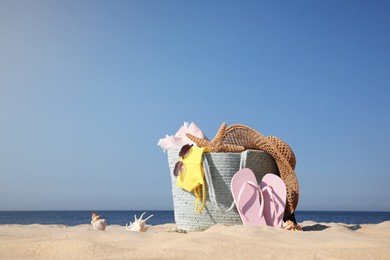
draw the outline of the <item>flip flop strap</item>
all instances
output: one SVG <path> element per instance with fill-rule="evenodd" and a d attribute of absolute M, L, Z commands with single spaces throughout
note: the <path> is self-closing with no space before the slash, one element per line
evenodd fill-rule
<path fill-rule="evenodd" d="M 274 227 L 277 224 L 278 220 L 277 212 L 276 207 L 276 201 L 274 195 L 273 189 L 269 186 L 265 186 L 262 190 L 262 192 L 267 191 L 267 192 L 269 195 L 271 199 L 271 204 L 272 202 L 273 208 L 272 206 L 273 210 L 272 213 L 273 213 L 272 217 L 274 218 Z"/>
<path fill-rule="evenodd" d="M 261 218 L 263 214 L 264 201 L 263 198 L 262 193 L 260 189 L 257 184 L 251 181 L 246 181 L 242 186 L 239 192 L 237 202 L 237 209 L 241 212 L 241 216 L 245 216 L 244 217 L 247 222 L 249 220 L 246 216 L 243 211 L 243 207 L 239 207 L 238 205 L 241 205 L 240 201 L 245 188 L 245 187 L 249 186 L 255 189 L 253 190 L 258 193 L 260 198 L 260 203 L 259 218 Z"/>

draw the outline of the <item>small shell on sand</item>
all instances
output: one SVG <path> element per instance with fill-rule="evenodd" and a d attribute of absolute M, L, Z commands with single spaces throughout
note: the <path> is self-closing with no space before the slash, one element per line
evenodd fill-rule
<path fill-rule="evenodd" d="M 283 226 L 281 227 L 287 230 L 296 231 L 303 231 L 302 227 L 298 224 L 296 224 L 291 220 L 287 220 L 289 221 L 284 222 Z"/>
<path fill-rule="evenodd" d="M 92 218 L 91 222 L 93 229 L 100 230 L 104 231 L 105 230 L 107 225 L 107 221 L 105 219 L 101 219 L 99 215 L 96 212 L 92 211 L 92 215 L 91 220 Z"/>
<path fill-rule="evenodd" d="M 148 217 L 144 220 L 142 218 L 146 212 L 144 212 L 140 217 L 138 220 L 135 214 L 134 216 L 135 220 L 133 223 L 131 221 L 129 226 L 126 222 L 126 230 L 128 231 L 145 232 L 147 231 L 148 227 L 150 227 L 150 225 L 146 225 L 146 221 L 153 216 L 153 214 Z"/>

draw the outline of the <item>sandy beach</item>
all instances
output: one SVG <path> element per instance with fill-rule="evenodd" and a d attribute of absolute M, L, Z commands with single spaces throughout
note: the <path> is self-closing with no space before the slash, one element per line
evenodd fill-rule
<path fill-rule="evenodd" d="M 127 259 L 131 258 L 142 259 L 206 259 L 210 258 L 219 259 L 340 259 L 390 259 L 390 221 L 374 225 L 349 225 L 338 223 L 319 223 L 307 221 L 302 223 L 305 232 L 296 232 L 268 227 L 252 227 L 216 225 L 203 232 L 180 233 L 175 231 L 175 224 L 168 224 L 153 226 L 145 233 L 125 231 L 125 227 L 116 225 L 108 225 L 106 231 L 93 230 L 91 225 L 68 226 L 60 225 L 0 225 L 0 259 L 30 258 L 51 259 Z"/>

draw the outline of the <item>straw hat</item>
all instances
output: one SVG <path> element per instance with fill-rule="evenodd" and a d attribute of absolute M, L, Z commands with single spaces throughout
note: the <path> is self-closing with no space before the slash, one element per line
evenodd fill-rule
<path fill-rule="evenodd" d="M 287 199 L 284 217 L 286 218 L 292 215 L 297 207 L 299 195 L 299 191 L 297 179 L 294 171 L 296 163 L 295 155 L 289 145 L 280 139 L 274 136 L 265 136 L 253 129 L 244 125 L 237 124 L 227 127 L 223 142 L 225 144 L 242 146 L 246 149 L 252 149 L 261 150 L 271 155 L 275 160 L 279 170 L 280 176 L 285 183 L 287 190 Z"/>

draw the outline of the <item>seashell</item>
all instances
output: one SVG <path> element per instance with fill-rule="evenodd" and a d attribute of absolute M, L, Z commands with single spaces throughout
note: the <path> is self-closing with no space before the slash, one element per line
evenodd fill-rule
<path fill-rule="evenodd" d="M 168 135 L 167 134 L 165 138 L 159 140 L 158 144 L 164 151 L 164 152 L 168 149 L 175 148 L 179 148 L 186 144 L 194 144 L 194 142 L 189 139 L 186 135 L 186 133 L 190 133 L 191 135 L 201 139 L 209 140 L 207 138 L 200 128 L 193 123 L 194 122 L 190 123 L 184 122 L 184 123 L 174 136 L 170 136 Z"/>
<path fill-rule="evenodd" d="M 93 229 L 100 230 L 104 231 L 105 230 L 107 225 L 107 221 L 105 219 L 101 219 L 99 215 L 96 212 L 92 211 L 92 215 L 91 220 L 92 218 L 91 222 Z"/>
<path fill-rule="evenodd" d="M 298 224 L 295 224 L 292 220 L 288 220 L 283 224 L 282 228 L 287 229 L 285 230 L 298 231 L 303 231 L 302 227 Z"/>
<path fill-rule="evenodd" d="M 148 217 L 147 218 L 143 220 L 142 218 L 146 212 L 144 212 L 140 217 L 138 220 L 135 214 L 134 216 L 135 220 L 133 223 L 131 221 L 128 226 L 127 222 L 126 225 L 126 230 L 128 231 L 145 232 L 147 231 L 148 227 L 152 226 L 150 225 L 146 225 L 146 221 L 153 216 L 153 214 Z"/>

